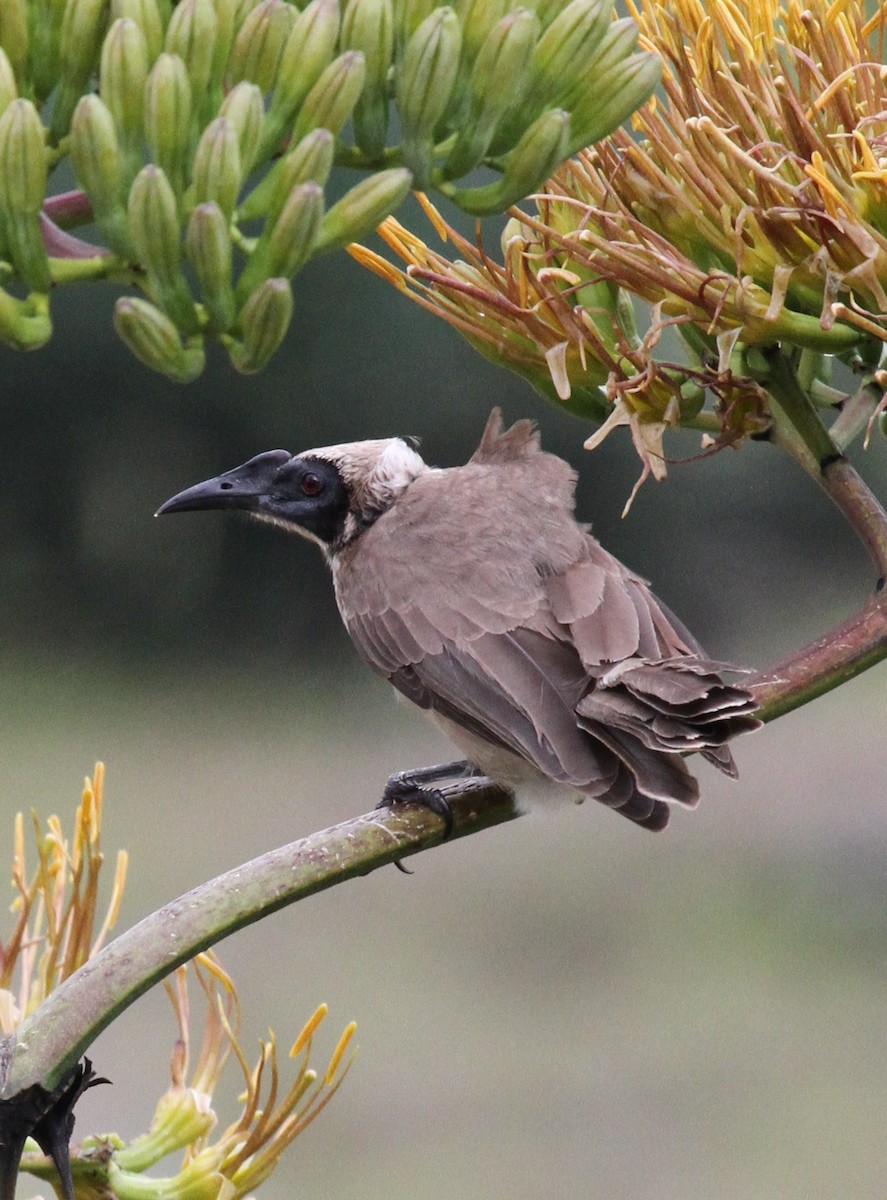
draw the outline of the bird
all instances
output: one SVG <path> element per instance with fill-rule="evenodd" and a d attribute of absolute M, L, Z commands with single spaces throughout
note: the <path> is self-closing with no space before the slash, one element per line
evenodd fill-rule
<path fill-rule="evenodd" d="M 442 792 L 426 785 L 460 773 L 481 775 L 509 789 L 520 812 L 553 798 L 594 799 L 649 831 L 665 829 L 672 806 L 695 807 L 700 788 L 685 759 L 695 752 L 732 778 L 738 774 L 727 742 L 760 726 L 752 691 L 725 678 L 740 669 L 709 659 L 696 639 L 656 596 L 645 581 L 607 552 L 575 515 L 576 473 L 564 459 L 542 450 L 536 424 L 525 418 L 505 429 L 500 409 L 494 407 L 476 450 L 464 466 L 429 467 L 409 440 L 397 437 L 346 443 L 301 451 L 273 450 L 176 494 L 155 515 L 206 509 L 238 509 L 318 543 L 331 569 L 338 609 L 360 658 L 441 727 L 465 758 L 460 762 L 392 775 L 380 804 L 417 799 L 449 818 Z"/>

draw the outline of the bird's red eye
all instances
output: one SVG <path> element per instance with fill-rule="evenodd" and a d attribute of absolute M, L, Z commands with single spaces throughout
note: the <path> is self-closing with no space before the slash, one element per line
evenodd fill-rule
<path fill-rule="evenodd" d="M 324 484 L 320 476 L 312 472 L 309 472 L 302 476 L 301 483 L 301 489 L 304 495 L 311 497 L 317 496 L 323 489 Z"/>

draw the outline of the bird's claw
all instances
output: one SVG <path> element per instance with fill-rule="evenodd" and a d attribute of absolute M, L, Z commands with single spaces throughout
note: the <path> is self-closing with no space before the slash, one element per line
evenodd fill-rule
<path fill-rule="evenodd" d="M 388 808 L 396 804 L 414 804 L 430 810 L 442 819 L 444 826 L 442 841 L 446 841 L 451 836 L 453 827 L 453 813 L 450 805 L 441 791 L 436 788 L 423 787 L 410 778 L 409 772 L 398 772 L 388 779 L 381 800 L 375 805 L 377 809 Z M 400 860 L 395 860 L 394 865 L 405 874 L 413 874 Z"/>

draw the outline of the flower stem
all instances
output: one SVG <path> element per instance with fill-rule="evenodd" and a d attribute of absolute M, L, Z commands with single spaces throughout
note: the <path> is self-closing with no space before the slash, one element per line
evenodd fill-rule
<path fill-rule="evenodd" d="M 138 272 L 129 266 L 118 256 L 104 252 L 90 257 L 75 258 L 63 257 L 51 257 L 50 262 L 51 277 L 54 284 L 63 284 L 101 279 L 112 280 L 123 283 L 135 283 Z"/>
<path fill-rule="evenodd" d="M 833 440 L 781 351 L 766 355 L 772 371 L 765 383 L 771 398 L 774 423 L 772 441 L 786 452 L 821 486 L 845 517 L 864 545 L 876 568 L 880 587 L 887 576 L 887 516 L 879 502 Z"/>

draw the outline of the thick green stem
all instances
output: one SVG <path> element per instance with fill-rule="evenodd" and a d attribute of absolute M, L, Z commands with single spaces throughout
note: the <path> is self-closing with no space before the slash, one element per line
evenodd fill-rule
<path fill-rule="evenodd" d="M 442 835 L 442 819 L 425 808 L 399 805 L 393 809 L 377 810 L 270 852 L 208 882 L 158 910 L 113 941 L 65 981 L 8 1037 L 0 1040 L 0 1100 L 15 1096 L 36 1082 L 51 1091 L 68 1073 L 102 1030 L 141 995 L 178 966 L 235 931 L 295 901 L 439 843 Z M 453 839 L 517 817 L 511 795 L 506 790 L 469 779 L 444 791 L 453 811 Z"/>
<path fill-rule="evenodd" d="M 766 355 L 770 370 L 766 383 L 773 405 L 774 430 L 772 440 L 810 474 L 844 515 L 870 556 L 877 573 L 877 595 L 847 621 L 753 679 L 750 685 L 760 700 L 762 718 L 769 721 L 839 686 L 887 656 L 887 594 L 882 590 L 887 576 L 887 513 L 830 436 L 782 352 L 777 349 Z"/>
<path fill-rule="evenodd" d="M 768 368 L 767 376 L 762 382 L 770 394 L 774 428 L 773 440 L 799 462 L 817 481 L 823 464 L 837 456 L 840 452 L 832 441 L 811 400 L 799 383 L 795 370 L 780 348 L 776 347 L 762 353 Z"/>
<path fill-rule="evenodd" d="M 774 423 L 772 441 L 787 453 L 821 486 L 848 521 L 867 550 L 877 570 L 879 583 L 887 576 L 887 516 L 879 502 L 833 440 L 809 398 L 800 386 L 790 365 L 780 351 L 775 351 L 767 357 L 772 371 L 766 382 L 771 398 Z"/>

